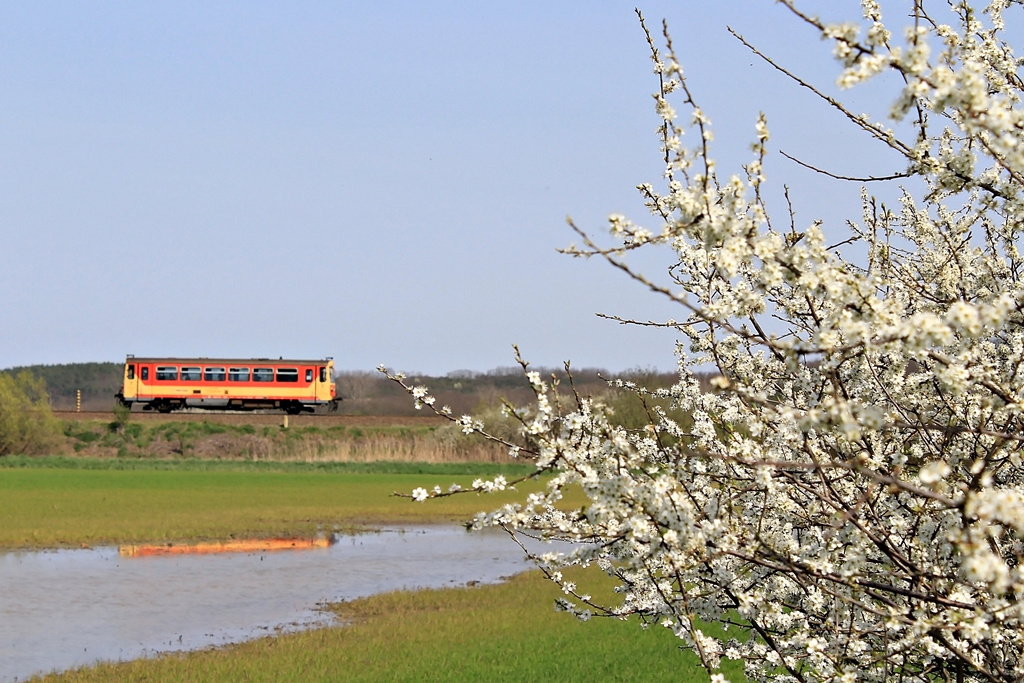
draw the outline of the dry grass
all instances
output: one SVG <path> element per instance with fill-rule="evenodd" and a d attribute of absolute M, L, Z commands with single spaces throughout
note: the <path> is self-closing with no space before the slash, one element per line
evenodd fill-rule
<path fill-rule="evenodd" d="M 494 463 L 515 462 L 504 447 L 465 436 L 446 426 L 426 425 L 333 426 L 329 427 L 306 426 L 285 428 L 280 424 L 226 424 L 210 421 L 131 422 L 122 426 L 98 420 L 65 422 L 66 451 L 89 457 L 190 458 L 233 459 L 254 461 L 341 462 L 371 462 L 378 461 L 440 463 L 489 462 Z"/>
<path fill-rule="evenodd" d="M 444 442 L 430 436 L 412 436 L 400 437 L 384 435 L 376 435 L 357 439 L 304 438 L 288 444 L 264 439 L 253 440 L 247 447 L 246 457 L 256 460 L 315 462 L 372 462 L 377 461 L 438 463 L 459 462 L 484 462 L 501 463 L 514 461 L 504 448 L 484 443 L 458 445 Z"/>

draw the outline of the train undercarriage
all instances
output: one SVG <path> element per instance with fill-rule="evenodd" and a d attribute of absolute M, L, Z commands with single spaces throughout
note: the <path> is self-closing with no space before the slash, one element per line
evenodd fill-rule
<path fill-rule="evenodd" d="M 306 403 L 295 400 L 257 400 L 235 399 L 190 399 L 160 398 L 144 401 L 126 401 L 119 394 L 118 399 L 121 404 L 130 408 L 134 405 L 141 405 L 142 411 L 154 411 L 166 413 L 187 409 L 239 412 L 250 412 L 260 410 L 278 410 L 291 415 L 297 415 L 303 413 L 328 413 L 337 412 L 339 402 L 335 400 L 324 403 Z"/>

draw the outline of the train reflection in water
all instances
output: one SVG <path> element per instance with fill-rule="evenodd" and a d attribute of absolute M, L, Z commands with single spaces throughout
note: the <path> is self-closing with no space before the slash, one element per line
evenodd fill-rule
<path fill-rule="evenodd" d="M 18 587 L 0 592 L 0 683 L 21 680 L 44 671 L 68 669 L 102 660 L 128 660 L 161 652 L 190 650 L 245 640 L 288 630 L 333 624 L 332 615 L 317 608 L 320 604 L 352 599 L 386 591 L 495 582 L 531 567 L 522 550 L 502 532 L 469 532 L 454 525 L 385 530 L 343 537 L 329 547 L 298 551 L 128 558 L 120 556 L 117 548 L 0 553 L 0 585 Z"/>

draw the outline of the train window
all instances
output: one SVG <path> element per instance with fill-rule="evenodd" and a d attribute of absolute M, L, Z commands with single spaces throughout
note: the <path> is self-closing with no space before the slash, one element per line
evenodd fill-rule
<path fill-rule="evenodd" d="M 274 372 L 273 368 L 255 368 L 253 371 L 253 382 L 273 382 L 274 378 Z"/>
<path fill-rule="evenodd" d="M 228 377 L 229 381 L 236 382 L 249 382 L 250 370 L 248 367 L 231 367 L 229 370 Z"/>
<path fill-rule="evenodd" d="M 200 381 L 202 374 L 201 367 L 196 367 L 187 366 L 181 368 L 181 381 Z"/>
<path fill-rule="evenodd" d="M 311 368 L 307 368 L 305 372 L 305 381 L 308 383 L 313 381 L 313 371 Z"/>
<path fill-rule="evenodd" d="M 131 380 L 135 380 L 135 364 L 130 364 L 127 368 L 127 379 Z"/>
<path fill-rule="evenodd" d="M 149 377 L 149 366 L 141 366 L 140 371 L 141 369 L 141 379 L 144 381 L 148 381 Z"/>
<path fill-rule="evenodd" d="M 320 367 L 319 376 L 319 382 L 327 382 L 327 367 Z"/>
<path fill-rule="evenodd" d="M 175 381 L 178 377 L 178 368 L 175 366 L 156 366 L 156 379 L 160 381 Z"/>
<path fill-rule="evenodd" d="M 206 367 L 203 376 L 204 381 L 217 382 L 221 382 L 225 380 L 225 367 Z"/>
<path fill-rule="evenodd" d="M 298 382 L 298 370 L 295 368 L 279 368 L 277 371 L 277 382 Z"/>

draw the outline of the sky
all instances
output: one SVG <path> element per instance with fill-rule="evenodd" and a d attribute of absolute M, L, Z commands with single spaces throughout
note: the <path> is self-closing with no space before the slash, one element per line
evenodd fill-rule
<path fill-rule="evenodd" d="M 484 371 L 514 365 L 513 343 L 534 366 L 671 370 L 677 332 L 602 320 L 600 313 L 645 321 L 684 318 L 684 313 L 598 260 L 571 259 L 556 250 L 578 241 L 565 219 L 603 239 L 608 214 L 620 213 L 654 228 L 634 187 L 660 179 L 653 71 L 632 3 L 595 0 L 299 2 L 181 0 L 171 3 L 0 1 L 0 366 L 122 360 L 124 356 L 333 357 L 339 370 L 371 370 L 379 364 L 412 373 L 439 375 L 458 370 Z M 788 183 L 799 222 L 838 225 L 859 215 L 859 185 L 823 179 L 776 154 L 779 149 L 845 174 L 885 174 L 902 169 L 809 94 L 756 58 L 726 31 L 728 25 L 786 65 L 829 91 L 839 70 L 817 34 L 771 0 L 656 0 L 639 4 L 653 30 L 666 20 L 695 96 L 712 121 L 720 172 L 727 176 L 749 160 L 757 113 L 766 112 L 772 134 L 768 181 L 776 195 Z M 881 86 L 847 94 L 882 117 L 895 93 Z M 857 19 L 859 2 L 802 2 L 828 19 Z M 633 261 L 635 268 L 662 281 L 672 254 L 657 252 Z"/>

